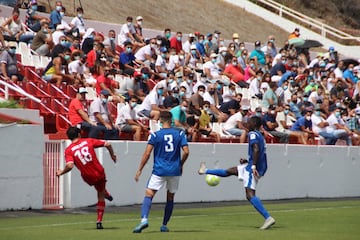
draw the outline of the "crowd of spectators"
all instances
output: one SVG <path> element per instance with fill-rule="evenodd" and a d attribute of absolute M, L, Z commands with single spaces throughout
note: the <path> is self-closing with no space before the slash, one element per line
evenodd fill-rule
<path fill-rule="evenodd" d="M 42 78 L 46 81 L 60 86 L 65 83 L 73 85 L 80 91 L 70 106 L 69 116 L 72 124 L 79 124 L 89 131 L 91 136 L 98 136 L 98 131 L 104 132 L 104 136 L 109 139 L 118 139 L 119 131 L 133 132 L 135 141 L 147 134 L 148 128 L 136 120 L 140 117 L 157 121 L 161 111 L 171 110 L 174 120 L 174 126 L 185 130 L 190 141 L 197 141 L 202 138 L 211 138 L 218 143 L 224 135 L 239 137 L 240 142 L 245 142 L 247 133 L 247 120 L 253 113 L 262 116 L 264 134 L 269 138 L 274 138 L 283 143 L 288 143 L 293 137 L 298 143 L 307 144 L 312 143 L 316 137 L 323 139 L 325 144 L 336 144 L 339 139 L 345 140 L 347 145 L 358 145 L 360 141 L 360 104 L 359 84 L 360 70 L 357 61 L 343 61 L 332 46 L 324 53 L 319 53 L 312 58 L 308 49 L 298 48 L 294 43 L 296 39 L 301 40 L 300 28 L 296 28 L 287 39 L 277 39 L 271 34 L 264 42 L 261 38 L 250 47 L 243 42 L 239 33 L 233 33 L 231 40 L 225 40 L 218 29 L 210 33 L 191 32 L 184 37 L 182 32 L 178 31 L 174 33 L 167 27 L 162 34 L 154 36 L 144 36 L 142 29 L 144 19 L 140 15 L 135 18 L 128 16 L 118 33 L 114 28 L 104 35 L 101 30 L 86 26 L 83 9 L 79 7 L 75 17 L 68 24 L 63 17 L 66 13 L 61 1 L 56 1 L 56 6 L 47 19 L 37 13 L 37 0 L 32 0 L 26 13 L 25 26 L 21 23 L 19 10 L 15 8 L 12 14 L 2 25 L 0 38 L 3 48 L 9 42 L 8 47 L 0 56 L 2 77 L 16 81 L 23 80 L 13 68 L 14 47 L 13 41 L 27 43 L 35 54 L 51 57 L 50 63 L 42 72 Z M 88 114 L 78 101 L 84 100 L 85 88 L 93 88 L 97 96 L 90 105 Z M 106 105 L 108 99 L 121 105 L 116 120 L 112 117 Z M 117 79 L 119 75 L 133 81 L 125 89 Z"/>

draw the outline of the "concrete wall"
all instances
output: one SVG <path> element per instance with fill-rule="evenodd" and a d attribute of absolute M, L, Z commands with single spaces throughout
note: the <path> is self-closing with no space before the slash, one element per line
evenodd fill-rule
<path fill-rule="evenodd" d="M 38 209 L 42 208 L 43 178 L 43 170 L 42 166 L 44 147 L 43 125 L 23 125 L 11 124 L 13 125 L 1 126 L 0 130 L 0 210 L 11 209 L 26 209 L 31 208 Z"/>
<path fill-rule="evenodd" d="M 263 199 L 279 199 L 313 197 L 341 197 L 360 196 L 360 177 L 358 173 L 360 169 L 360 151 L 358 147 L 324 146 L 275 145 L 268 145 L 269 168 L 265 177 L 260 180 L 257 193 Z M 184 202 L 245 200 L 245 196 L 242 183 L 238 181 L 235 177 L 223 178 L 217 187 L 209 187 L 205 182 L 205 177 L 197 175 L 197 170 L 201 161 L 206 161 L 209 168 L 216 167 L 225 168 L 237 165 L 240 157 L 247 157 L 247 144 L 205 144 L 195 143 L 190 145 L 190 156 L 184 168 L 183 178 L 181 178 L 180 189 L 176 196 L 176 201 Z M 99 156 L 104 156 L 104 164 L 108 178 L 107 187 L 114 197 L 113 205 L 128 205 L 142 202 L 146 183 L 151 173 L 152 158 L 145 168 L 139 182 L 134 182 L 134 177 L 143 152 L 145 148 L 145 143 L 129 142 L 116 142 L 114 147 L 119 159 L 118 163 L 114 166 L 106 150 L 100 152 Z M 96 195 L 94 189 L 86 186 L 82 181 L 77 170 L 71 172 L 71 191 L 67 203 L 65 200 L 65 207 L 74 207 L 85 206 L 96 202 Z M 165 193 L 162 189 L 156 196 L 154 202 L 165 202 Z"/>

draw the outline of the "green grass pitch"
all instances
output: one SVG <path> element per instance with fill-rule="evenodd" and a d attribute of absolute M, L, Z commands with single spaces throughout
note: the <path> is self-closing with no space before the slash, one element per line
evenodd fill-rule
<path fill-rule="evenodd" d="M 103 223 L 105 230 L 95 230 L 95 223 L 96 217 L 95 208 L 86 211 L 74 210 L 34 213 L 26 211 L 22 213 L 12 212 L 0 212 L 0 240 L 12 240 L 23 239 L 30 240 L 49 239 L 53 240 L 62 239 L 71 240 L 130 239 L 189 240 L 204 239 L 208 240 L 253 239 L 269 240 L 288 239 L 297 240 L 322 239 L 343 240 L 360 239 L 360 199 L 330 200 L 313 200 L 301 201 L 297 200 L 264 202 L 265 206 L 277 222 L 271 229 L 263 231 L 257 229 L 264 223 L 262 217 L 246 202 L 234 202 L 220 207 L 216 204 L 198 204 L 182 207 L 175 205 L 173 216 L 168 226 L 171 232 L 165 233 L 159 232 L 163 213 L 162 204 L 155 206 L 151 212 L 149 220 L 149 227 L 140 234 L 133 234 L 132 229 L 139 223 L 140 205 L 126 210 L 110 206 L 105 213 Z"/>

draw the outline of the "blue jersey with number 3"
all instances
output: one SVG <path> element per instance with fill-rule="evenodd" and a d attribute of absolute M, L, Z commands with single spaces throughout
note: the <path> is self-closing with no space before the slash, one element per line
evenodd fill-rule
<path fill-rule="evenodd" d="M 181 176 L 181 151 L 182 147 L 188 145 L 185 133 L 179 129 L 171 128 L 164 128 L 150 135 L 149 138 L 148 144 L 153 145 L 154 151 L 154 157 L 153 174 L 160 176 Z"/>
<path fill-rule="evenodd" d="M 252 172 L 251 167 L 253 164 L 253 154 L 252 147 L 253 144 L 257 144 L 259 147 L 259 157 L 256 164 L 256 168 L 260 176 L 264 176 L 266 172 L 267 168 L 267 164 L 266 145 L 265 140 L 263 136 L 260 132 L 256 131 L 250 131 L 248 134 L 248 157 L 249 163 L 247 167 L 247 171 Z"/>

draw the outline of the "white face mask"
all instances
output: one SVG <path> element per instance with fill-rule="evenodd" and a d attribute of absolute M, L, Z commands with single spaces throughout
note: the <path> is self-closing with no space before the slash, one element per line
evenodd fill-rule
<path fill-rule="evenodd" d="M 204 95 L 204 92 L 203 91 L 199 91 L 199 95 L 202 96 Z"/>
<path fill-rule="evenodd" d="M 311 120 L 311 116 L 306 116 L 306 120 L 310 121 Z"/>
<path fill-rule="evenodd" d="M 137 21 L 137 24 L 141 26 L 142 25 L 142 21 Z"/>

